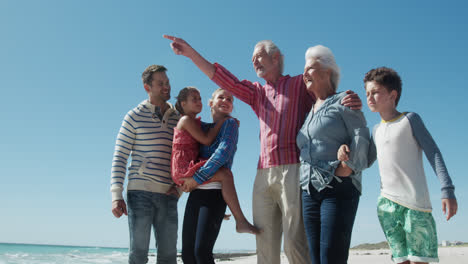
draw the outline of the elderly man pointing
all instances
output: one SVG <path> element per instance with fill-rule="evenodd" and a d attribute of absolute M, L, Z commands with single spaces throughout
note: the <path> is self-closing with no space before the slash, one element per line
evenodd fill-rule
<path fill-rule="evenodd" d="M 176 37 L 164 35 L 164 37 L 172 41 L 171 46 L 175 53 L 190 58 L 196 66 L 220 87 L 230 92 L 235 96 L 252 107 L 260 121 L 260 140 L 261 146 L 257 172 L 253 192 L 253 215 L 254 225 L 262 229 L 262 233 L 256 236 L 258 263 L 273 264 L 280 264 L 280 258 L 282 233 L 284 233 L 284 251 L 291 264 L 310 262 L 303 222 L 301 208 L 301 193 L 299 185 L 299 153 L 296 144 L 296 136 L 304 121 L 306 114 L 310 111 L 314 98 L 308 94 L 301 75 L 293 76 L 283 75 L 283 56 L 277 46 L 271 41 L 261 41 L 255 46 L 252 58 L 252 62 L 257 75 L 266 81 L 264 85 L 246 80 L 241 81 L 221 65 L 209 62 L 203 57 L 184 40 Z M 360 107 L 362 101 L 353 93 L 343 100 L 343 105 Z"/>

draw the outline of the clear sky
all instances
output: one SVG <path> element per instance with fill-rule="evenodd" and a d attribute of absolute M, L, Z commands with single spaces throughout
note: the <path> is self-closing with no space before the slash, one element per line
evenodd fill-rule
<path fill-rule="evenodd" d="M 353 89 L 364 101 L 363 76 L 370 69 L 379 66 L 393 67 L 401 74 L 404 84 L 399 110 L 419 113 L 441 149 L 455 185 L 460 211 L 448 224 L 441 214 L 439 182 L 425 159 L 425 166 L 440 240 L 455 240 L 468 241 L 468 194 L 468 181 L 464 172 L 467 128 L 466 92 L 468 29 L 467 5 L 462 1 L 292 1 L 279 4 L 274 1 L 96 1 L 39 1 L 5 0 L 0 2 L 0 169 L 0 215 L 0 242 L 37 243 L 107 246 L 128 246 L 127 218 L 115 219 L 111 213 L 110 174 L 115 139 L 125 113 L 147 97 L 141 82 L 141 73 L 150 64 L 166 65 L 172 86 L 172 102 L 180 89 L 189 85 L 199 87 L 205 102 L 217 87 L 187 59 L 173 54 L 163 33 L 183 37 L 210 61 L 221 63 L 240 78 L 264 82 L 256 76 L 250 61 L 255 43 L 264 39 L 272 39 L 285 55 L 285 73 L 295 75 L 303 72 L 305 50 L 310 46 L 321 44 L 332 48 L 342 73 L 339 90 Z M 242 207 L 248 218 L 252 220 L 251 205 L 252 191 L 259 151 L 258 120 L 250 107 L 236 100 L 234 114 L 241 122 L 239 143 L 233 169 Z M 376 201 L 379 194 L 379 177 L 376 163 L 363 174 L 363 192 L 354 228 L 352 245 L 385 240 L 376 216 Z M 254 236 L 235 233 L 233 220 L 224 223 L 215 249 L 255 249 Z M 378 114 L 370 113 L 365 103 L 363 109 L 370 127 L 380 121 Z M 186 193 L 179 201 L 179 227 L 187 197 Z M 202 120 L 209 121 L 208 107 L 205 103 Z"/>

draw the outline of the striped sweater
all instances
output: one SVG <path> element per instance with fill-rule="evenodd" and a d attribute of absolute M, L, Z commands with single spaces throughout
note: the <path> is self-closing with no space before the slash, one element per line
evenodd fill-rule
<path fill-rule="evenodd" d="M 128 168 L 128 179 L 127 190 L 138 190 L 151 192 L 166 193 L 173 184 L 170 167 L 172 162 L 170 162 L 173 136 L 173 129 L 177 124 L 179 117 L 175 109 L 171 104 L 161 120 L 155 113 L 155 106 L 151 104 L 147 99 L 128 112 L 123 121 L 116 142 L 112 165 L 111 180 L 111 185 L 112 201 L 124 199 L 122 194 L 124 187 L 124 183 L 127 172 L 127 164 L 129 157 L 132 159 Z"/>

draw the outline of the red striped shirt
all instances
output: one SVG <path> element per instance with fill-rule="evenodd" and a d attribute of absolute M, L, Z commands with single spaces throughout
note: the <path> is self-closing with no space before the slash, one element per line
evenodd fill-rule
<path fill-rule="evenodd" d="M 222 88 L 229 91 L 235 96 L 244 102 L 250 105 L 258 117 L 260 122 L 260 133 L 261 147 L 258 168 L 268 168 L 280 165 L 299 163 L 299 152 L 296 142 L 296 137 L 313 102 L 313 98 L 307 91 L 303 81 L 302 75 L 291 77 L 288 75 L 280 77 L 276 84 L 267 83 L 263 86 L 257 82 L 253 83 L 247 80 L 240 81 L 232 74 L 221 65 L 214 63 L 216 70 L 212 80 Z"/>

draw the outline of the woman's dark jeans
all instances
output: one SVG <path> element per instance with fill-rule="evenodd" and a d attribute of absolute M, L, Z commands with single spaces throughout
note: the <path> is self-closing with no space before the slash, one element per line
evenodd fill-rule
<path fill-rule="evenodd" d="M 213 249 L 222 223 L 226 208 L 226 204 L 224 200 L 220 189 L 214 189 L 206 190 L 196 189 L 190 193 L 185 210 L 182 234 L 182 257 L 184 264 L 214 264 Z"/>
<path fill-rule="evenodd" d="M 326 188 L 318 193 L 313 186 L 310 186 L 310 196 L 306 191 L 302 191 L 302 203 L 304 223 L 309 246 L 310 255 L 312 264 L 343 264 L 347 263 L 353 225 L 359 201 L 360 193 L 352 183 L 351 178 L 341 177 L 342 182 L 340 183 L 334 178 L 330 185 L 334 188 Z"/>

